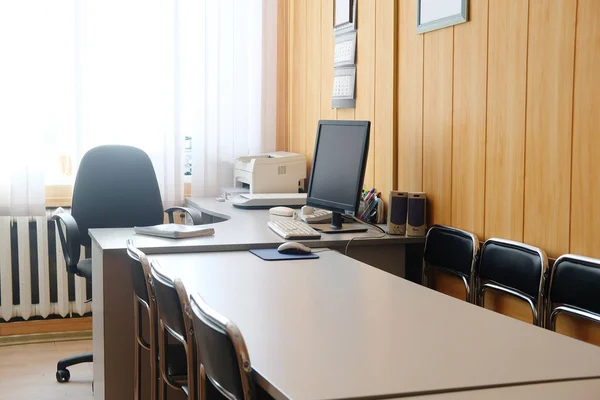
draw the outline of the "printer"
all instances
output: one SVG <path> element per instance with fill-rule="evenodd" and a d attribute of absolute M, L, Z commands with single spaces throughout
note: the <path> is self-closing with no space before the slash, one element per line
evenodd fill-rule
<path fill-rule="evenodd" d="M 268 193 L 297 193 L 304 188 L 304 181 L 306 177 L 307 162 L 305 157 L 299 154 L 279 151 L 253 156 L 241 156 L 236 159 L 234 165 L 234 184 L 235 188 L 246 189 L 251 193 L 265 194 Z"/>

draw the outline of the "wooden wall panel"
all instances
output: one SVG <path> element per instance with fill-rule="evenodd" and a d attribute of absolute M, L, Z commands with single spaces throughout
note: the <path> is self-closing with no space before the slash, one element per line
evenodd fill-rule
<path fill-rule="evenodd" d="M 600 64 L 600 25 L 598 21 L 600 14 L 600 2 L 596 0 L 579 0 L 578 7 L 576 41 L 576 53 L 573 122 L 572 176 L 570 252 L 600 258 L 600 156 L 600 78 L 598 71 Z"/>
<path fill-rule="evenodd" d="M 290 109 L 289 130 L 288 134 L 290 135 L 289 146 L 289 151 L 303 154 L 307 154 L 305 145 L 306 141 L 305 137 L 306 131 L 306 103 L 307 105 L 306 76 L 307 54 L 306 43 L 307 17 L 306 19 L 307 5 L 306 0 L 297 0 L 290 3 L 291 18 L 293 22 L 291 28 L 290 47 L 290 60 L 289 68 L 291 72 L 290 81 L 290 91 L 289 95 L 291 100 L 289 105 Z"/>
<path fill-rule="evenodd" d="M 487 50 L 488 0 L 471 1 L 470 13 L 471 23 L 454 26 L 453 124 L 452 157 L 452 226 L 475 233 L 479 237 L 484 238 L 484 208 L 485 178 L 487 87 Z"/>
<path fill-rule="evenodd" d="M 574 47 L 576 9 L 577 3 L 571 0 L 530 0 L 529 30 L 528 72 L 525 178 L 524 231 L 523 238 L 525 242 L 541 247 L 551 256 L 556 256 L 569 251 L 570 185 L 572 114 Z"/>
<path fill-rule="evenodd" d="M 405 0 L 398 3 L 398 48 L 397 53 L 400 55 L 397 60 L 398 68 L 397 76 L 398 124 L 397 152 L 398 156 L 398 190 L 405 191 L 422 191 L 423 177 L 423 120 L 422 116 L 423 94 L 423 35 L 416 35 L 416 12 L 417 0 Z"/>
<path fill-rule="evenodd" d="M 360 32 L 357 36 L 357 57 L 356 61 L 357 73 L 356 101 L 355 120 L 365 120 L 374 121 L 375 117 L 375 2 L 371 0 L 358 0 L 358 25 Z M 372 126 L 369 148 L 369 155 L 366 168 L 364 182 L 364 187 L 368 190 L 375 185 L 375 171 L 374 164 L 375 152 L 374 127 Z"/>
<path fill-rule="evenodd" d="M 386 202 L 390 191 L 395 187 L 396 168 L 395 161 L 396 150 L 395 146 L 396 140 L 396 113 L 395 88 L 396 66 L 395 62 L 396 44 L 396 10 L 397 2 L 393 0 L 377 0 L 375 8 L 375 91 L 377 95 L 375 101 L 375 141 L 374 162 L 376 172 L 374 186 L 381 192 L 381 196 Z"/>
<path fill-rule="evenodd" d="M 288 138 L 287 134 L 288 128 L 288 79 L 289 75 L 288 66 L 288 50 L 289 38 L 288 34 L 289 24 L 289 9 L 287 0 L 278 0 L 277 31 L 277 51 L 278 55 L 277 64 L 277 92 L 276 139 L 276 149 L 288 148 Z"/>
<path fill-rule="evenodd" d="M 320 118 L 326 120 L 332 120 L 336 119 L 336 111 L 331 106 L 331 96 L 333 88 L 333 68 L 334 46 L 334 39 L 332 27 L 333 25 L 333 10 L 334 0 L 321 0 L 321 54 L 320 59 L 321 63 L 320 74 L 321 89 L 320 94 Z M 307 149 L 307 152 L 311 152 L 315 149 Z"/>
<path fill-rule="evenodd" d="M 315 142 L 317 125 L 320 118 L 321 106 L 321 59 L 322 55 L 321 46 L 321 24 L 312 21 L 321 21 L 321 0 L 307 0 L 306 18 L 311 27 L 306 30 L 306 98 L 311 100 L 306 102 L 305 135 L 305 149 L 307 157 L 307 170 L 309 171 L 312 164 L 312 156 Z"/>
<path fill-rule="evenodd" d="M 452 180 L 452 112 L 453 68 L 453 28 L 429 32 L 424 37 L 424 68 L 423 77 L 424 81 L 423 118 L 423 189 L 427 192 L 429 224 L 435 223 L 447 225 L 451 224 Z"/>
<path fill-rule="evenodd" d="M 528 2 L 521 0 L 489 0 L 489 18 L 487 123 L 485 212 L 485 228 L 484 237 L 498 237 L 521 241 L 523 233 L 523 214 L 525 161 L 525 123 L 527 72 L 528 14 Z"/>

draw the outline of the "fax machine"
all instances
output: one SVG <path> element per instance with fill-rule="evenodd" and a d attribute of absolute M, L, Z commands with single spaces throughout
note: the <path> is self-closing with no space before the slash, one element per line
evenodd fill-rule
<path fill-rule="evenodd" d="M 243 188 L 248 189 L 250 193 L 258 194 L 275 193 L 298 193 L 300 189 L 304 189 L 304 181 L 306 178 L 306 159 L 303 155 L 286 152 L 273 152 L 254 156 L 243 156 L 236 159 L 234 167 L 234 186 L 237 188 Z"/>

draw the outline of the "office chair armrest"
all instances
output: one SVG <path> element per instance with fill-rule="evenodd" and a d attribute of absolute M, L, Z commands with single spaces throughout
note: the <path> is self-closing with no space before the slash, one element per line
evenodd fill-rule
<path fill-rule="evenodd" d="M 80 233 L 75 219 L 68 213 L 62 213 L 53 216 L 52 220 L 56 221 L 56 226 L 58 230 L 62 248 L 67 266 L 69 272 L 76 270 L 80 255 Z M 66 236 L 62 225 L 64 224 L 66 231 Z"/>
<path fill-rule="evenodd" d="M 198 225 L 202 224 L 202 216 L 200 212 L 194 208 L 186 207 L 180 206 L 182 207 L 172 207 L 165 210 L 169 217 L 169 222 L 174 223 L 173 216 L 174 212 L 184 212 L 188 214 L 191 218 L 194 225 Z"/>

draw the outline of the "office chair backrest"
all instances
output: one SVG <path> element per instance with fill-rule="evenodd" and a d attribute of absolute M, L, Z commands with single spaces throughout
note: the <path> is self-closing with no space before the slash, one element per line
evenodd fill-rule
<path fill-rule="evenodd" d="M 462 230 L 450 227 L 438 225 L 433 225 L 427 233 L 424 255 L 424 261 L 429 266 L 439 267 L 450 271 L 454 271 L 468 277 L 472 275 L 475 262 L 479 248 L 479 241 L 475 235 Z"/>
<path fill-rule="evenodd" d="M 151 292 L 148 279 L 150 276 L 150 266 L 146 255 L 134 246 L 133 242 L 131 239 L 127 241 L 127 252 L 130 258 L 132 258 L 135 262 L 131 267 L 130 271 L 135 295 L 142 300 L 150 307 L 149 296 L 149 291 Z"/>
<path fill-rule="evenodd" d="M 163 223 L 164 217 L 161 196 L 156 176 L 150 159 L 146 153 L 136 147 L 116 145 L 98 146 L 88 151 L 81 160 L 74 185 L 71 214 L 77 223 L 81 236 L 81 244 L 86 247 L 90 245 L 90 239 L 87 233 L 88 229 L 108 227 L 112 228 L 156 225 Z"/>
<path fill-rule="evenodd" d="M 219 391 L 228 398 L 241 399 L 251 399 L 253 395 L 251 375 L 252 370 L 248 353 L 244 340 L 237 326 L 209 307 L 199 295 L 191 294 L 191 316 L 196 345 L 198 349 L 199 359 L 205 370 L 207 377 Z"/>
<path fill-rule="evenodd" d="M 562 256 L 557 259 L 552 268 L 550 280 L 548 299 L 549 310 L 553 310 L 553 304 L 560 304 L 568 308 L 573 307 L 596 314 L 600 318 L 600 260 L 568 254 Z M 598 318 L 587 318 L 596 320 Z"/>
<path fill-rule="evenodd" d="M 151 274 L 152 282 L 159 318 L 163 323 L 166 329 L 176 338 L 182 343 L 187 342 L 187 332 L 181 303 L 173 282 L 168 278 L 161 274 L 158 263 L 154 260 L 151 264 Z"/>
<path fill-rule="evenodd" d="M 483 246 L 479 262 L 479 279 L 488 280 L 517 290 L 525 294 L 533 299 L 537 299 L 542 287 L 543 274 L 547 265 L 547 258 L 544 252 L 537 248 L 522 243 L 499 239 L 488 239 Z"/>

